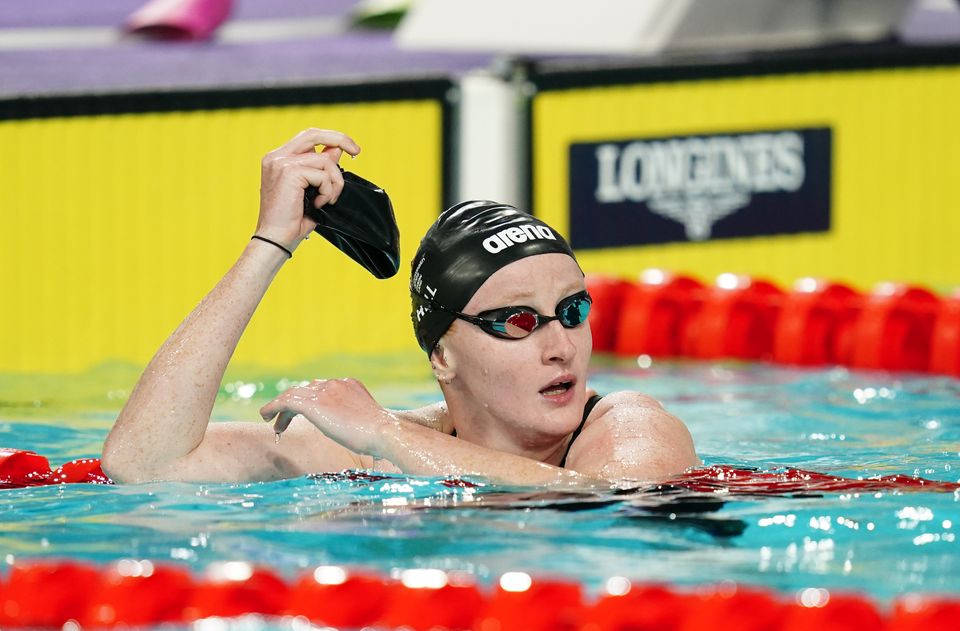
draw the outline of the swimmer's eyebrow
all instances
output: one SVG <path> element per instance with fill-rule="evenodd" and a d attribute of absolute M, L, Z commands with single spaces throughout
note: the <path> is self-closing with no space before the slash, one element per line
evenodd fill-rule
<path fill-rule="evenodd" d="M 527 290 L 521 291 L 519 290 L 508 294 L 500 302 L 501 306 L 510 306 L 523 304 L 531 299 L 536 297 L 536 290 Z M 569 286 L 561 293 L 560 300 L 584 290 L 583 286 L 579 284 L 574 284 Z"/>
<path fill-rule="evenodd" d="M 502 299 L 500 301 L 505 305 L 516 304 L 536 296 L 536 290 L 527 290 L 525 291 L 517 291 L 509 293 Z"/>

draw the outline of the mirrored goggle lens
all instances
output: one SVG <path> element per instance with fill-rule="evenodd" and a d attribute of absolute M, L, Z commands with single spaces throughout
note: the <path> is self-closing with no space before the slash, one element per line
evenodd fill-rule
<path fill-rule="evenodd" d="M 517 339 L 525 337 L 531 333 L 540 325 L 542 316 L 529 309 L 516 308 L 516 310 L 503 317 L 491 321 L 489 325 L 492 330 L 506 337 Z M 587 320 L 592 305 L 588 295 L 580 294 L 567 298 L 559 303 L 557 309 L 557 318 L 565 328 L 572 328 L 578 326 Z"/>
<path fill-rule="evenodd" d="M 584 295 L 577 295 L 562 301 L 558 307 L 557 314 L 562 325 L 568 328 L 572 328 L 581 324 L 587 320 L 591 307 L 591 303 L 589 297 Z"/>
<path fill-rule="evenodd" d="M 538 318 L 536 314 L 529 311 L 518 311 L 504 318 L 502 325 L 502 332 L 512 338 L 521 338 L 530 334 L 538 326 Z"/>

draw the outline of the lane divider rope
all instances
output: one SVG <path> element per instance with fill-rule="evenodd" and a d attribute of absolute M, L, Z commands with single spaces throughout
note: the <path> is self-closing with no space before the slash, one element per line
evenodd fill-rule
<path fill-rule="evenodd" d="M 960 600 L 954 596 L 910 595 L 897 598 L 890 606 L 880 607 L 864 596 L 818 588 L 805 588 L 790 596 L 763 589 L 728 582 L 685 589 L 655 584 L 636 584 L 624 577 L 611 577 L 600 594 L 589 597 L 578 583 L 515 572 L 504 573 L 493 588 L 482 588 L 469 576 L 432 569 L 400 570 L 390 577 L 338 566 L 320 566 L 289 581 L 270 570 L 243 562 L 220 562 L 209 565 L 200 577 L 181 567 L 138 560 L 123 560 L 104 567 L 74 562 L 17 562 L 0 581 L 0 626 L 7 628 L 106 628 L 189 622 L 215 617 L 230 618 L 251 614 L 275 617 L 300 617 L 314 624 L 343 628 L 468 629 L 478 631 L 570 631 L 658 630 L 691 631 L 719 627 L 751 631 L 795 631 L 817 629 L 836 631 L 943 631 L 955 629 L 960 616 Z"/>
<path fill-rule="evenodd" d="M 939 296 L 925 288 L 901 283 L 880 283 L 869 293 L 863 294 L 842 283 L 810 278 L 799 279 L 789 292 L 770 282 L 741 275 L 721 274 L 712 287 L 695 278 L 660 270 L 646 270 L 636 281 L 600 276 L 588 276 L 587 286 L 594 300 L 590 318 L 595 350 L 649 359 L 674 358 L 760 360 L 799 366 L 841 365 L 854 368 L 931 373 L 960 377 L 960 291 L 948 296 Z"/>

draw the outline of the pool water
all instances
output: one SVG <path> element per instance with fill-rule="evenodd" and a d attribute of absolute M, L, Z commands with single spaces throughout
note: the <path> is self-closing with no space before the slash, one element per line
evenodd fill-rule
<path fill-rule="evenodd" d="M 455 485 L 438 478 L 374 475 L 368 472 L 350 476 L 311 476 L 270 483 L 238 484 L 157 483 L 131 486 L 64 485 L 0 491 L 0 568 L 17 560 L 69 558 L 104 563 L 123 558 L 146 558 L 200 568 L 216 560 L 246 560 L 271 566 L 289 578 L 319 564 L 360 565 L 388 573 L 395 569 L 427 567 L 469 572 L 485 585 L 510 570 L 575 579 L 595 591 L 611 576 L 684 585 L 730 580 L 790 592 L 808 587 L 862 591 L 884 604 L 903 592 L 960 593 L 960 494 L 925 492 L 831 493 L 755 496 L 662 493 L 648 487 L 629 492 L 579 494 L 498 486 L 473 478 L 476 488 Z M 632 388 L 652 395 L 688 424 L 704 463 L 775 469 L 795 467 L 851 477 L 898 473 L 948 481 L 960 480 L 960 381 L 937 377 L 854 372 L 845 369 L 803 370 L 758 364 L 656 362 L 646 369 L 627 361 L 598 358 L 589 383 L 601 393 Z M 34 450 L 57 464 L 79 457 L 98 456 L 104 437 L 137 376 L 137 366 L 104 365 L 80 376 L 35 378 L 0 376 L 0 446 Z M 258 407 L 295 381 L 316 376 L 360 376 L 387 407 L 417 406 L 440 397 L 421 356 L 334 359 L 286 371 L 234 370 L 221 388 L 214 419 L 256 420 Z"/>

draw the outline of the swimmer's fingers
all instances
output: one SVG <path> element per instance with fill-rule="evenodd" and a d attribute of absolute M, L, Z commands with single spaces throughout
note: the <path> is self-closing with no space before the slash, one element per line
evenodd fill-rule
<path fill-rule="evenodd" d="M 273 429 L 276 434 L 281 434 L 287 429 L 292 421 L 297 415 L 297 413 L 292 411 L 284 411 L 279 414 L 276 421 L 274 423 Z"/>
<path fill-rule="evenodd" d="M 285 167 L 285 175 L 293 177 L 299 194 L 300 207 L 298 207 L 299 214 L 302 214 L 302 205 L 303 191 L 309 186 L 315 186 L 319 191 L 314 205 L 319 208 L 328 203 L 335 193 L 339 195 L 339 191 L 334 189 L 330 172 L 322 168 L 294 164 Z M 311 231 L 316 224 L 311 224 Z"/>
<path fill-rule="evenodd" d="M 318 193 L 314 201 L 314 207 L 319 209 L 329 203 L 342 189 L 342 184 L 340 189 L 335 189 L 330 172 L 326 170 L 311 170 L 311 172 L 305 173 L 304 176 L 311 185 L 317 187 Z"/>
<path fill-rule="evenodd" d="M 342 153 L 339 149 L 327 147 L 320 155 L 329 156 L 332 162 L 330 166 L 324 168 L 329 174 L 332 187 L 332 191 L 330 203 L 335 204 L 339 198 L 344 186 L 344 180 L 342 172 L 338 165 L 338 161 Z"/>
<path fill-rule="evenodd" d="M 309 128 L 299 133 L 292 139 L 277 149 L 276 153 L 291 155 L 313 151 L 315 147 L 321 145 L 328 148 L 338 148 L 353 156 L 358 155 L 361 149 L 358 144 L 351 138 L 345 134 L 332 130 Z"/>
<path fill-rule="evenodd" d="M 328 203 L 335 203 L 343 190 L 344 182 L 343 177 L 337 162 L 340 151 L 336 150 L 335 154 L 326 151 L 322 153 L 305 154 L 287 159 L 290 163 L 317 171 L 313 174 L 305 170 L 297 170 L 298 176 L 303 177 L 306 182 L 318 188 L 319 193 L 314 202 L 315 208 L 320 208 Z"/>
<path fill-rule="evenodd" d="M 260 416 L 264 421 L 269 422 L 275 419 L 279 425 L 285 414 L 290 416 L 283 425 L 284 430 L 288 426 L 291 418 L 300 412 L 292 409 L 287 400 L 287 395 L 289 391 L 287 391 L 265 405 L 260 410 Z"/>
<path fill-rule="evenodd" d="M 344 153 L 342 149 L 335 147 L 324 147 L 324 149 L 317 154 L 330 158 L 334 163 L 338 163 L 343 153 Z"/>

